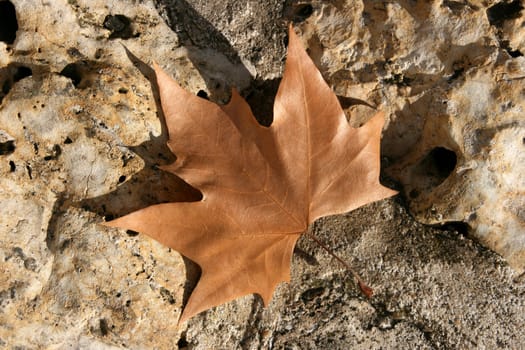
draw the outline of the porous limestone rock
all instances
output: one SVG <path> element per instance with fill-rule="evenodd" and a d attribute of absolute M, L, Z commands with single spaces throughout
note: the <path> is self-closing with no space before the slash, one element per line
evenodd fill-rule
<path fill-rule="evenodd" d="M 390 169 L 401 180 L 410 199 L 410 208 L 420 221 L 430 224 L 442 224 L 446 222 L 463 222 L 468 225 L 473 236 L 485 245 L 505 256 L 509 263 L 521 272 L 525 269 L 525 176 L 525 155 L 523 151 L 525 130 L 523 87 L 523 81 L 511 77 L 516 73 L 525 75 L 525 71 L 515 72 L 516 60 L 505 57 L 503 63 L 479 69 L 472 69 L 465 73 L 465 78 L 452 85 L 448 91 L 440 91 L 443 107 L 427 114 L 422 135 L 410 153 Z"/>
<path fill-rule="evenodd" d="M 148 30 L 156 29 L 154 42 L 172 34 L 159 18 L 153 4 L 130 7 L 123 4 L 110 9 L 102 2 L 83 5 L 69 1 L 48 2 L 14 1 L 19 29 L 13 44 L 0 43 L 1 77 L 4 94 L 0 108 L 2 135 L 2 149 L 9 149 L 0 156 L 0 198 L 0 230 L 2 238 L 0 245 L 0 343 L 9 348 L 101 348 L 103 344 L 135 348 L 170 347 L 181 332 L 172 326 L 164 331 L 165 339 L 152 336 L 166 327 L 165 319 L 175 319 L 180 308 L 185 275 L 182 257 L 151 241 L 139 241 L 126 235 L 115 235 L 99 228 L 100 216 L 90 211 L 89 204 L 79 201 L 106 194 L 144 167 L 144 161 L 136 157 L 125 146 L 139 145 L 162 133 L 149 83 L 128 58 L 123 46 L 108 39 L 112 32 L 103 28 L 104 18 L 116 11 L 134 19 L 133 31 L 147 37 Z M 129 198 L 155 198 L 162 175 L 152 170 L 141 175 L 151 180 L 141 191 L 136 189 L 126 199 L 106 200 L 104 204 L 115 213 L 140 201 Z M 166 45 L 155 45 L 161 50 L 167 50 Z"/>
<path fill-rule="evenodd" d="M 291 283 L 281 285 L 266 310 L 258 296 L 248 296 L 207 311 L 176 328 L 181 309 L 199 275 L 195 265 L 145 236 L 101 226 L 99 222 L 158 202 L 198 199 L 198 193 L 174 192 L 184 184 L 157 167 L 175 160 L 165 145 L 167 137 L 150 65 L 154 59 L 191 92 L 225 103 L 233 85 L 246 96 L 260 120 L 269 123 L 274 94 L 284 65 L 286 23 L 293 20 L 309 52 L 351 116 L 354 126 L 363 123 L 374 110 L 363 104 L 364 100 L 386 111 L 389 116 L 382 143 L 388 172 L 402 183 L 411 212 L 423 223 L 466 222 L 480 242 L 506 257 L 517 270 L 523 267 L 523 128 L 524 46 L 522 4 L 518 1 L 355 1 L 155 0 L 110 2 L 95 0 L 0 0 L 0 299 L 0 347 L 12 349 L 171 349 L 332 348 L 336 349 L 419 348 L 519 348 L 525 346 L 525 281 L 498 256 L 464 236 L 457 227 L 431 228 L 414 221 L 398 197 L 373 204 L 349 214 L 323 218 L 310 229 L 356 269 L 376 292 L 370 301 L 360 296 L 348 273 L 309 240 L 300 239 L 293 259 Z"/>

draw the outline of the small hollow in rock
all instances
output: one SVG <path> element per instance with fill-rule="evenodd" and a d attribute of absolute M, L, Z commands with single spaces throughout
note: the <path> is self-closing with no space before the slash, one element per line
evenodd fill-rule
<path fill-rule="evenodd" d="M 82 75 L 81 70 L 78 64 L 76 63 L 72 63 L 65 66 L 60 73 L 60 75 L 64 76 L 70 79 L 75 87 L 79 87 L 80 84 L 82 80 Z"/>
<path fill-rule="evenodd" d="M 104 20 L 103 24 L 104 28 L 108 29 L 111 33 L 109 39 L 121 38 L 122 39 L 128 39 L 134 37 L 130 19 L 124 15 L 120 14 L 115 15 L 107 15 Z"/>
<path fill-rule="evenodd" d="M 453 151 L 443 147 L 435 147 L 425 156 L 413 170 L 412 176 L 414 184 L 417 184 L 416 188 L 410 193 L 410 197 L 416 197 L 421 193 L 431 189 L 439 185 L 446 180 L 455 168 L 457 163 L 457 156 Z"/>
<path fill-rule="evenodd" d="M 208 93 L 204 90 L 200 90 L 197 92 L 197 96 L 204 99 L 209 100 Z"/>
<path fill-rule="evenodd" d="M 0 40 L 8 44 L 13 44 L 16 38 L 16 33 L 18 29 L 18 25 L 15 8 L 11 1 L 0 1 Z"/>
<path fill-rule="evenodd" d="M 520 16 L 520 13 L 524 8 L 520 0 L 516 0 L 509 2 L 499 2 L 487 9 L 487 16 L 491 25 L 498 26 L 502 26 L 505 21 L 517 18 Z"/>
<path fill-rule="evenodd" d="M 295 23 L 299 23 L 304 21 L 313 14 L 314 10 L 313 6 L 310 4 L 305 3 L 301 4 L 294 4 L 288 8 L 284 10 L 284 16 L 289 19 L 290 19 Z"/>
<path fill-rule="evenodd" d="M 14 140 L 10 140 L 0 143 L 0 156 L 5 155 L 7 155 L 13 153 L 15 149 L 15 144 Z"/>
<path fill-rule="evenodd" d="M 139 233 L 135 231 L 131 230 L 126 230 L 126 234 L 129 236 L 133 237 L 139 235 Z"/>
<path fill-rule="evenodd" d="M 32 75 L 32 72 L 31 68 L 24 66 L 20 66 L 16 63 L 11 63 L 6 67 L 0 69 L 0 84 L 1 88 L 0 93 L 0 102 L 2 102 L 3 98 L 7 95 L 15 83 L 23 79 L 24 78 Z"/>
<path fill-rule="evenodd" d="M 80 60 L 75 62 L 67 64 L 59 74 L 70 79 L 75 87 L 79 89 L 83 89 L 89 87 L 94 84 L 98 80 L 99 70 L 105 67 L 105 65 L 94 61 L 86 60 Z M 97 95 L 93 94 L 93 98 Z"/>

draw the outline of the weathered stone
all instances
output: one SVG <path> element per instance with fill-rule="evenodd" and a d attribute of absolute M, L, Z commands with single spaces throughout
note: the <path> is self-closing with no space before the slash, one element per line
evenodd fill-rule
<path fill-rule="evenodd" d="M 427 114 L 422 136 L 408 155 L 391 169 L 402 182 L 409 197 L 411 209 L 418 219 L 428 224 L 441 224 L 445 222 L 464 222 L 469 225 L 472 234 L 484 244 L 506 257 L 510 264 L 520 271 L 525 270 L 525 217 L 523 211 L 525 207 L 525 179 L 522 175 L 525 171 L 525 156 L 522 151 L 525 126 L 522 114 L 525 107 L 523 96 L 523 83 L 510 77 L 509 66 L 514 66 L 517 60 L 506 58 L 502 64 L 479 69 L 470 69 L 463 80 L 453 84 L 448 91 L 436 92 L 435 98 L 441 95 L 443 108 L 433 109 Z"/>
<path fill-rule="evenodd" d="M 397 1 L 229 1 L 172 0 L 111 2 L 79 0 L 0 0 L 0 277 L 0 345 L 9 348 L 111 349 L 236 348 L 517 348 L 524 347 L 525 281 L 514 272 L 523 268 L 523 137 L 524 43 L 521 2 Z M 310 229 L 357 270 L 376 292 L 371 300 L 362 299 L 349 274 L 306 237 L 300 240 L 292 262 L 292 283 L 281 285 L 266 309 L 258 296 L 247 296 L 198 315 L 180 328 L 175 327 L 182 306 L 198 276 L 198 269 L 179 255 L 144 236 L 98 226 L 104 217 L 118 216 L 154 203 L 198 198 L 198 193 L 180 193 L 181 180 L 157 169 L 175 159 L 165 145 L 167 137 L 149 64 L 156 60 L 189 91 L 225 103 L 233 85 L 247 97 L 260 121 L 270 123 L 273 98 L 282 72 L 287 22 L 293 20 L 310 54 L 346 108 L 354 125 L 361 125 L 374 111 L 361 102 L 368 102 L 386 111 L 389 117 L 382 142 L 389 174 L 401 181 L 411 213 L 423 223 L 465 222 L 476 239 L 506 257 L 516 270 L 510 269 L 505 261 L 451 227 L 434 228 L 415 222 L 398 199 L 384 200 L 348 214 L 321 219 Z"/>

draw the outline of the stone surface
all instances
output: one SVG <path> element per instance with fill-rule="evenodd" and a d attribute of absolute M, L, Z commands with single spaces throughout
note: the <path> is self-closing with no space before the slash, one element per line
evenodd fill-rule
<path fill-rule="evenodd" d="M 524 234 L 523 124 L 525 67 L 522 5 L 520 1 L 282 1 L 228 1 L 172 0 L 107 2 L 79 0 L 0 0 L 0 299 L 0 346 L 10 349 L 152 349 L 188 349 L 419 348 L 517 348 L 525 346 L 525 325 Z M 299 241 L 293 260 L 291 283 L 281 285 L 266 310 L 258 296 L 247 296 L 204 313 L 177 329 L 176 324 L 182 306 L 198 276 L 198 269 L 179 255 L 144 236 L 98 226 L 104 217 L 118 216 L 156 202 L 198 199 L 198 193 L 187 195 L 171 190 L 182 187 L 181 181 L 157 169 L 174 159 L 165 146 L 166 135 L 149 64 L 156 60 L 189 90 L 218 102 L 226 102 L 233 85 L 245 95 L 262 122 L 270 123 L 273 98 L 282 72 L 287 21 L 294 22 L 310 54 L 346 108 L 354 125 L 362 124 L 374 110 L 362 104 L 364 100 L 386 111 L 389 117 L 382 142 L 386 173 L 398 181 L 405 195 L 361 208 L 352 213 L 321 219 L 310 229 L 357 270 L 376 292 L 370 301 L 361 297 L 347 272 L 305 237 Z M 506 260 L 478 243 L 499 252 Z M 386 177 L 386 185 L 398 186 Z"/>

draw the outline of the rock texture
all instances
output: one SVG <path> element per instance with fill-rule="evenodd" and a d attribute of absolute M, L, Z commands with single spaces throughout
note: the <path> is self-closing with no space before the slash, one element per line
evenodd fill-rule
<path fill-rule="evenodd" d="M 192 349 L 431 348 L 524 348 L 525 282 L 522 273 L 525 268 L 524 149 L 525 16 L 522 1 L 282 1 L 225 1 L 171 0 L 111 2 L 78 0 L 0 0 L 0 293 L 0 346 L 10 349 L 152 349 L 188 348 Z M 98 222 L 159 202 L 197 198 L 170 191 L 181 183 L 156 167 L 174 160 L 165 145 L 166 135 L 149 66 L 154 58 L 189 90 L 218 102 L 227 102 L 231 85 L 242 91 L 263 123 L 271 123 L 271 109 L 285 54 L 287 22 L 293 21 L 313 58 L 351 116 L 352 124 L 359 125 L 374 111 L 363 100 L 386 111 L 389 117 L 382 141 L 386 174 L 398 182 L 406 196 L 376 203 L 348 214 L 325 218 L 310 229 L 360 272 L 375 290 L 375 297 L 366 301 L 358 293 L 349 275 L 307 239 L 300 240 L 292 261 L 292 282 L 280 286 L 270 306 L 264 310 L 259 296 L 249 296 L 201 314 L 178 329 L 174 325 L 199 271 L 191 262 L 142 235 L 101 227 Z"/>

